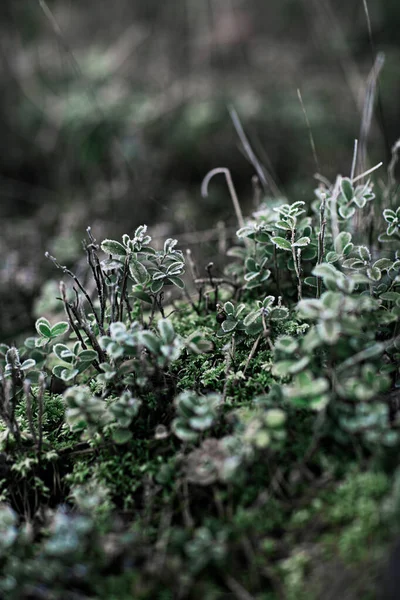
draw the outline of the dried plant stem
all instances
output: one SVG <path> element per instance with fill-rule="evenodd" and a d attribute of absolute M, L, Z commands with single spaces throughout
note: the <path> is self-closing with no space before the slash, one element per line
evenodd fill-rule
<path fill-rule="evenodd" d="M 301 106 L 309 134 L 310 145 L 312 150 L 314 160 L 317 172 L 320 172 L 320 167 L 317 155 L 315 143 L 314 138 L 311 127 L 305 107 L 303 101 L 300 89 L 298 87 L 297 93 Z"/>
<path fill-rule="evenodd" d="M 265 176 L 264 171 L 252 148 L 246 135 L 243 128 L 238 115 L 236 111 L 233 107 L 229 107 L 229 111 L 233 124 L 241 142 L 244 150 L 249 160 L 253 166 L 257 174 L 258 178 L 262 183 L 265 191 L 270 187 Z"/>
<path fill-rule="evenodd" d="M 238 223 L 240 228 L 244 228 L 245 224 L 243 216 L 239 202 L 230 172 L 228 168 L 216 168 L 208 172 L 203 181 L 201 187 L 201 192 L 203 197 L 208 197 L 208 188 L 210 180 L 217 174 L 224 174 L 226 179 L 227 185 L 230 193 L 234 208 Z M 246 238 L 245 241 L 248 245 L 248 241 Z"/>
<path fill-rule="evenodd" d="M 262 334 L 259 334 L 254 343 L 252 347 L 249 355 L 246 361 L 245 366 L 243 370 L 243 374 L 244 376 L 249 365 L 257 350 Z"/>
<path fill-rule="evenodd" d="M 235 351 L 236 341 L 235 336 L 235 332 L 232 336 L 231 342 L 228 349 L 226 354 L 225 367 L 225 380 L 222 397 L 222 403 L 224 403 L 226 399 L 228 384 L 228 377 L 232 362 Z"/>
<path fill-rule="evenodd" d="M 336 239 L 340 232 L 339 228 L 337 210 L 337 199 L 339 194 L 340 188 L 340 183 L 341 179 L 339 176 L 336 180 L 330 200 L 330 208 L 331 226 L 333 239 Z"/>
<path fill-rule="evenodd" d="M 60 269 L 64 273 L 68 275 L 74 280 L 78 287 L 85 297 L 94 315 L 100 330 L 102 330 L 102 325 L 97 313 L 94 307 L 91 299 L 88 293 L 80 282 L 76 275 L 72 272 L 65 266 L 61 265 L 56 258 L 50 255 L 49 252 L 45 252 L 46 258 L 50 259 L 56 267 Z"/>
<path fill-rule="evenodd" d="M 358 140 L 356 139 L 355 138 L 354 146 L 353 157 L 351 170 L 350 179 L 353 180 L 355 175 L 355 171 L 357 162 Z"/>
<path fill-rule="evenodd" d="M 298 250 L 299 251 L 296 255 L 296 247 L 294 246 L 295 240 L 295 228 L 292 229 L 291 244 L 292 254 L 297 282 L 298 300 L 300 301 L 302 298 L 302 291 L 301 270 L 301 250 L 299 247 Z"/>
<path fill-rule="evenodd" d="M 364 172 L 356 177 L 352 179 L 352 183 L 354 183 L 359 180 L 370 174 L 379 168 L 383 165 L 383 162 L 379 162 L 378 164 Z"/>
<path fill-rule="evenodd" d="M 320 230 L 318 234 L 318 248 L 317 265 L 321 264 L 323 260 L 324 252 L 324 244 L 326 225 L 325 212 L 326 202 L 326 198 L 325 194 L 323 194 L 321 203 L 320 208 Z M 319 298 L 321 294 L 321 285 L 322 281 L 320 277 L 317 277 L 317 298 Z"/>

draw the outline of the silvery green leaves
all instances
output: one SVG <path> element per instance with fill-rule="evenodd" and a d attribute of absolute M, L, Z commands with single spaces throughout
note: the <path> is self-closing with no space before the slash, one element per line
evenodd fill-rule
<path fill-rule="evenodd" d="M 106 424 L 110 421 L 110 416 L 108 412 L 105 400 L 95 396 L 93 396 L 89 388 L 85 386 L 75 386 L 68 389 L 64 394 L 64 401 L 66 405 L 66 421 L 72 431 L 82 433 L 84 438 L 86 439 L 101 431 Z"/>
<path fill-rule="evenodd" d="M 66 414 L 66 420 L 69 426 L 72 431 L 82 433 L 83 439 L 88 439 L 97 433 L 104 435 L 105 431 L 110 430 L 113 441 L 118 444 L 123 444 L 129 441 L 132 437 L 132 433 L 129 428 L 133 420 L 138 414 L 141 405 L 141 401 L 135 398 L 127 391 L 123 392 L 119 398 L 108 403 L 103 399 L 93 395 L 88 387 L 84 386 L 75 386 L 68 389 L 64 394 L 64 401 L 67 407 Z"/>
<path fill-rule="evenodd" d="M 290 233 L 290 240 L 282 236 L 271 236 L 271 240 L 277 248 L 285 251 L 292 252 L 294 248 L 303 248 L 307 246 L 312 242 L 309 236 L 299 235 L 295 240 L 295 232 L 297 231 L 298 217 L 304 213 L 305 213 L 304 207 L 305 203 L 299 200 L 291 205 L 287 204 L 282 205 L 273 209 L 274 211 L 278 212 L 279 216 L 278 220 L 274 223 L 274 227 L 284 231 Z"/>
<path fill-rule="evenodd" d="M 337 208 L 339 216 L 344 220 L 347 220 L 353 217 L 357 208 L 364 208 L 368 202 L 372 201 L 376 197 L 372 190 L 372 186 L 370 182 L 361 185 L 355 186 L 349 178 L 341 178 L 340 185 L 340 191 L 337 200 Z"/>
<path fill-rule="evenodd" d="M 259 286 L 264 282 L 268 280 L 272 272 L 266 267 L 269 261 L 269 257 L 265 256 L 260 260 L 256 260 L 251 256 L 246 258 L 245 265 L 245 273 L 244 277 L 246 289 L 252 289 Z"/>
<path fill-rule="evenodd" d="M 368 401 L 387 391 L 390 386 L 390 377 L 380 371 L 380 366 L 371 362 L 366 362 L 360 365 L 351 360 L 351 358 L 339 366 L 340 374 L 337 384 L 337 392 L 340 397 L 344 399 L 350 399 L 356 401 Z M 382 348 L 377 347 L 376 359 L 382 354 Z M 371 346 L 372 350 L 375 347 Z"/>
<path fill-rule="evenodd" d="M 351 233 L 343 231 L 339 233 L 336 237 L 334 241 L 334 252 L 338 258 L 345 257 L 349 256 L 353 250 L 354 246 L 352 242 L 352 237 Z M 334 261 L 327 261 L 330 262 L 336 262 Z"/>
<path fill-rule="evenodd" d="M 356 435 L 363 440 L 366 445 L 382 451 L 382 447 L 389 447 L 398 446 L 400 439 L 400 431 L 397 429 L 392 429 L 388 427 L 387 411 L 387 405 L 385 402 L 371 401 L 359 401 L 352 406 L 346 405 L 342 406 L 339 415 L 339 423 L 342 429 L 350 434 L 353 441 Z"/>
<path fill-rule="evenodd" d="M 213 393 L 205 396 L 199 395 L 195 391 L 186 390 L 177 396 L 174 401 L 177 416 L 172 423 L 172 431 L 179 439 L 185 442 L 196 442 L 201 433 L 209 429 L 214 423 L 218 412 L 218 408 L 221 402 L 221 395 Z"/>
<path fill-rule="evenodd" d="M 101 243 L 101 249 L 106 253 L 118 257 L 124 257 L 143 250 L 151 243 L 151 237 L 147 233 L 147 225 L 141 225 L 136 230 L 132 239 L 126 234 L 123 235 L 122 240 L 122 244 L 118 241 L 107 239 Z"/>
<path fill-rule="evenodd" d="M 334 267 L 332 263 L 322 263 L 315 266 L 312 272 L 313 275 L 321 278 L 325 286 L 328 290 L 335 291 L 339 290 L 348 293 L 352 293 L 356 284 L 356 277 L 351 278 L 347 276 L 339 270 Z M 361 277 L 360 282 L 365 281 L 365 278 Z"/>
<path fill-rule="evenodd" d="M 198 331 L 195 331 L 187 337 L 184 341 L 186 348 L 192 352 L 196 354 L 200 354 L 204 353 L 209 352 L 213 349 L 213 345 L 211 341 L 206 339 L 202 333 Z"/>
<path fill-rule="evenodd" d="M 268 296 L 261 301 L 256 301 L 256 308 L 244 317 L 242 312 L 246 309 L 244 304 L 240 304 L 236 306 L 230 301 L 225 303 L 220 309 L 221 316 L 226 318 L 222 322 L 220 328 L 217 333 L 217 337 L 223 337 L 236 332 L 254 336 L 266 329 L 270 321 L 277 321 L 286 319 L 289 314 L 288 308 L 281 306 L 281 298 L 275 307 L 274 304 L 276 300 L 274 296 Z"/>
<path fill-rule="evenodd" d="M 289 314 L 289 310 L 285 307 L 281 306 L 281 302 L 279 298 L 277 306 L 273 306 L 275 302 L 275 297 L 270 295 L 266 297 L 263 301 L 256 300 L 257 308 L 249 313 L 243 320 L 243 324 L 246 334 L 251 335 L 257 335 L 268 328 L 269 321 L 280 321 L 288 318 Z"/>
<path fill-rule="evenodd" d="M 165 368 L 179 357 L 185 344 L 183 339 L 176 335 L 172 323 L 167 319 L 161 319 L 157 325 L 158 333 L 144 328 L 137 322 L 132 323 L 129 328 L 122 322 L 111 323 L 109 335 L 100 337 L 100 345 L 106 352 L 113 364 L 105 363 L 99 364 L 103 372 L 97 377 L 98 381 L 106 384 L 115 379 L 120 380 L 125 384 L 142 386 L 146 384 L 149 375 L 153 373 L 155 368 Z M 200 350 L 194 341 L 193 346 Z M 200 338 L 197 338 L 196 342 L 200 343 Z"/>
<path fill-rule="evenodd" d="M 47 345 L 50 342 L 61 335 L 65 334 L 68 331 L 69 327 L 68 323 L 63 321 L 59 322 L 52 326 L 46 318 L 42 317 L 36 320 L 35 326 L 36 330 L 40 337 L 36 341 L 36 346 L 39 347 Z"/>
<path fill-rule="evenodd" d="M 112 256 L 111 260 L 103 261 L 102 265 L 104 269 L 124 269 L 124 265 L 128 266 L 129 274 L 134 283 L 132 290 L 133 296 L 147 303 L 153 303 L 151 294 L 157 294 L 161 292 L 164 286 L 175 286 L 180 289 L 184 289 L 184 283 L 181 277 L 184 273 L 185 262 L 182 252 L 176 249 L 177 241 L 169 237 L 165 242 L 162 250 L 156 250 L 150 246 L 151 237 L 146 234 L 148 228 L 144 225 L 137 228 L 132 239 L 126 234 L 122 237 L 122 243 L 114 240 L 104 240 L 101 245 L 102 250 Z"/>
<path fill-rule="evenodd" d="M 123 444 L 130 440 L 133 435 L 129 428 L 133 420 L 137 415 L 141 405 L 141 401 L 135 398 L 127 391 L 124 391 L 120 397 L 109 405 L 109 412 L 115 420 L 111 428 L 113 441 L 118 444 Z"/>
<path fill-rule="evenodd" d="M 286 413 L 280 408 L 270 408 L 266 410 L 261 407 L 255 410 L 253 407 L 250 411 L 248 408 L 237 409 L 234 413 L 237 419 L 236 433 L 235 436 L 240 442 L 248 455 L 249 451 L 269 449 L 279 449 L 286 437 L 285 425 L 286 421 Z"/>
<path fill-rule="evenodd" d="M 380 258 L 377 260 L 373 261 L 370 250 L 365 246 L 359 246 L 355 248 L 356 252 L 356 256 L 343 260 L 342 264 L 343 268 L 353 272 L 357 272 L 358 276 L 356 280 L 358 283 L 379 282 L 382 278 L 384 272 L 386 271 L 391 279 L 396 276 L 395 270 L 400 268 L 400 261 L 394 261 L 387 258 Z M 359 276 L 364 274 L 364 279 Z"/>
<path fill-rule="evenodd" d="M 276 341 L 274 347 L 274 352 L 275 362 L 272 369 L 273 374 L 278 377 L 285 377 L 296 374 L 304 370 L 308 365 L 310 363 L 313 347 L 307 343 L 309 339 L 307 336 L 299 339 L 299 340 L 287 335 L 279 337 Z"/>
<path fill-rule="evenodd" d="M 306 299 L 298 303 L 297 308 L 300 317 L 312 322 L 316 322 L 315 332 L 322 343 L 333 345 L 337 343 L 341 335 L 351 336 L 360 334 L 370 313 L 377 310 L 379 306 L 378 302 L 368 295 L 352 296 L 346 295 L 338 291 L 325 291 L 319 299 Z"/>
<path fill-rule="evenodd" d="M 245 304 L 240 304 L 236 306 L 230 301 L 225 302 L 220 312 L 221 316 L 226 318 L 221 322 L 221 326 L 217 333 L 217 336 L 220 337 L 231 334 L 236 330 L 243 331 L 244 327 L 243 328 L 242 314 L 245 308 Z"/>
<path fill-rule="evenodd" d="M 312 372 L 307 370 L 297 374 L 293 379 L 293 382 L 289 385 L 284 386 L 283 391 L 285 397 L 295 405 L 300 407 L 313 409 L 318 411 L 324 409 L 328 403 L 330 399 L 329 389 L 330 387 L 328 379 L 321 377 L 315 377 Z"/>
<path fill-rule="evenodd" d="M 290 205 L 288 204 L 283 204 L 277 207 L 274 207 L 273 210 L 279 214 L 281 220 L 289 224 L 289 228 L 292 229 L 295 227 L 297 218 L 302 214 L 305 213 L 304 207 L 306 202 L 301 201 L 297 201 Z"/>
<path fill-rule="evenodd" d="M 383 216 L 387 224 L 386 235 L 390 238 L 393 236 L 397 237 L 400 236 L 400 205 L 396 210 L 388 209 L 383 210 Z M 385 238 L 380 241 L 390 241 L 390 239 Z"/>
<path fill-rule="evenodd" d="M 98 358 L 97 352 L 91 349 L 87 349 L 83 348 L 80 342 L 76 342 L 71 348 L 65 344 L 59 343 L 53 347 L 53 352 L 60 362 L 52 368 L 52 374 L 66 382 L 73 381 L 77 375 L 84 371 L 94 363 Z"/>

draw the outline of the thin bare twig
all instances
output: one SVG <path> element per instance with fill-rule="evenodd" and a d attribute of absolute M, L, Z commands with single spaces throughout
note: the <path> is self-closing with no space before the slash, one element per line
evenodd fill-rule
<path fill-rule="evenodd" d="M 227 168 L 220 167 L 222 168 L 216 168 L 209 171 L 203 180 L 201 187 L 201 192 L 203 197 L 208 197 L 208 188 L 210 180 L 217 174 L 224 174 L 226 179 L 226 180 L 233 204 L 235 212 L 238 222 L 240 228 L 243 228 L 245 225 L 244 219 L 236 192 L 231 175 L 230 170 Z"/>
<path fill-rule="evenodd" d="M 297 93 L 301 106 L 305 120 L 309 135 L 309 138 L 311 147 L 316 168 L 317 172 L 320 173 L 320 168 L 319 161 L 317 155 L 315 143 L 314 138 L 311 127 L 305 107 L 303 101 L 300 89 L 298 87 Z"/>

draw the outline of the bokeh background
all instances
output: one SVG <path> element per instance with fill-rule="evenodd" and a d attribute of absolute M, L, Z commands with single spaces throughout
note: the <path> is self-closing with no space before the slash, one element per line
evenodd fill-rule
<path fill-rule="evenodd" d="M 237 225 L 222 176 L 212 181 L 209 198 L 201 198 L 200 187 L 204 175 L 215 166 L 230 168 L 244 211 L 250 212 L 253 201 L 252 177 L 255 172 L 241 146 L 228 109 L 233 106 L 266 173 L 268 184 L 263 193 L 307 201 L 312 198 L 316 170 L 329 179 L 350 173 L 354 139 L 359 137 L 369 74 L 379 51 L 386 59 L 380 75 L 368 145 L 370 164 L 383 160 L 387 167 L 392 145 L 400 135 L 400 2 L 394 0 L 133 0 L 1 0 L 0 11 L 0 340 L 8 342 L 31 330 L 34 318 L 52 308 L 60 273 L 43 257 L 46 249 L 62 263 L 77 268 L 86 227 L 90 224 L 97 239 L 131 232 L 141 223 L 149 224 L 153 237 L 175 235 L 201 257 L 216 251 L 212 239 L 223 222 L 228 229 Z M 298 89 L 314 136 L 318 165 L 314 158 Z"/>

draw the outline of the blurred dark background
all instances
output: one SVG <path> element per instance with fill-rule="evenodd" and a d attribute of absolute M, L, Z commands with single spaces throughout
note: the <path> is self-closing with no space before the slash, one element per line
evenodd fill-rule
<path fill-rule="evenodd" d="M 385 55 L 368 143 L 370 163 L 390 160 L 390 148 L 400 135 L 400 48 L 399 44 L 400 4 L 397 0 L 367 0 L 352 0 L 112 0 L 2 0 L 0 7 L 0 195 L 0 340 L 7 341 L 31 328 L 34 317 L 49 310 L 57 291 L 58 274 L 42 254 L 48 249 L 63 264 L 74 265 L 80 255 L 82 239 L 89 224 L 98 239 L 132 232 L 137 225 L 147 222 L 153 236 L 178 235 L 188 245 L 199 247 L 198 241 L 208 237 L 198 232 L 213 230 L 219 221 L 235 227 L 235 219 L 223 179 L 212 181 L 208 199 L 200 197 L 200 183 L 208 170 L 218 166 L 230 167 L 244 210 L 251 211 L 253 170 L 240 145 L 227 107 L 233 105 L 271 184 L 266 193 L 303 201 L 312 198 L 316 168 L 297 88 L 301 94 L 315 140 L 320 173 L 329 178 L 350 172 L 354 138 L 358 138 L 368 77 L 378 51 Z"/>

